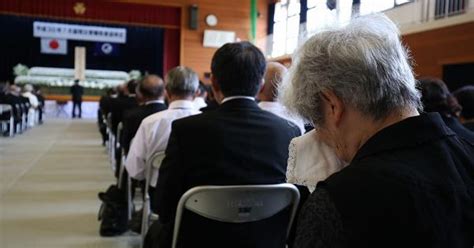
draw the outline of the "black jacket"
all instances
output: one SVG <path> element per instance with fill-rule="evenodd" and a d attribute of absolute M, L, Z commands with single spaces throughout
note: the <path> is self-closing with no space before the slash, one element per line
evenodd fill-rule
<path fill-rule="evenodd" d="M 78 85 L 74 85 L 70 87 L 70 92 L 72 96 L 72 100 L 73 102 L 77 102 L 82 101 L 82 96 L 84 93 L 84 88 L 82 86 Z"/>
<path fill-rule="evenodd" d="M 268 184 L 281 183 L 285 182 L 288 153 L 288 147 L 291 139 L 300 134 L 299 128 L 269 112 L 261 110 L 255 102 L 247 99 L 235 99 L 224 103 L 215 110 L 178 120 L 173 123 L 165 158 L 161 166 L 156 191 L 157 211 L 160 217 L 160 223 L 172 227 L 177 204 L 181 196 L 190 188 L 201 185 L 225 185 Z M 282 218 L 278 217 L 272 220 L 247 224 L 224 224 L 206 220 L 200 216 L 189 214 L 182 226 L 182 235 L 180 241 L 186 247 L 284 247 L 284 234 L 280 225 Z M 168 232 L 163 239 L 170 240 L 172 233 Z M 266 229 L 263 233 L 262 228 Z"/>
<path fill-rule="evenodd" d="M 123 114 L 125 110 L 130 109 L 131 109 L 138 106 L 137 99 L 133 96 L 120 96 L 116 98 L 110 98 L 109 106 L 109 110 L 112 116 L 112 131 L 115 135 L 117 132 L 117 128 L 119 123 L 123 121 Z"/>
<path fill-rule="evenodd" d="M 297 247 L 344 247 L 460 247 L 472 247 L 474 243 L 474 143 L 461 138 L 445 125 L 438 113 L 431 113 L 407 119 L 383 129 L 370 138 L 359 150 L 350 165 L 321 183 L 305 205 L 311 204 L 315 198 L 320 198 L 313 208 L 305 206 L 299 219 L 303 220 L 298 228 Z M 326 230 L 333 230 L 329 234 Z"/>
<path fill-rule="evenodd" d="M 474 143 L 474 132 L 470 130 L 461 124 L 457 118 L 452 117 L 442 116 L 443 120 L 447 126 L 457 134 L 460 138 L 465 139 L 471 143 Z"/>
<path fill-rule="evenodd" d="M 140 125 L 142 120 L 148 116 L 157 112 L 167 109 L 167 106 L 163 103 L 152 103 L 133 108 L 125 111 L 123 117 L 123 130 L 121 144 L 127 154 L 129 149 L 132 138 L 134 137 Z"/>

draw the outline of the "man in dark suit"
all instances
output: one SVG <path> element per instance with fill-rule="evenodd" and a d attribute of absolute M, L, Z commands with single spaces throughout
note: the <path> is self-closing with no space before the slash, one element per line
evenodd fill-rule
<path fill-rule="evenodd" d="M 79 80 L 77 79 L 74 80 L 74 85 L 70 87 L 70 92 L 72 96 L 73 107 L 72 110 L 72 118 L 75 118 L 76 116 L 76 109 L 78 109 L 78 117 L 81 118 L 82 112 L 82 96 L 84 92 L 84 88 L 80 85 L 79 84 Z"/>
<path fill-rule="evenodd" d="M 127 154 L 128 152 L 131 141 L 138 129 L 142 120 L 148 116 L 157 112 L 167 109 L 167 108 L 164 102 L 164 82 L 158 75 L 147 75 L 139 82 L 136 91 L 137 97 L 141 99 L 143 105 L 125 111 L 123 118 L 123 130 L 121 143 Z"/>
<path fill-rule="evenodd" d="M 117 135 L 117 131 L 119 123 L 122 122 L 123 124 L 123 117 L 126 110 L 134 108 L 138 106 L 138 103 L 135 92 L 137 84 L 135 80 L 130 80 L 130 81 L 118 88 L 119 92 L 119 96 L 116 98 L 110 98 L 110 107 L 112 130 L 113 135 Z M 121 147 L 117 147 L 116 144 L 111 144 L 118 149 L 115 150 L 115 160 L 117 163 L 115 164 L 116 168 L 115 173 L 117 179 L 122 158 L 122 152 Z M 116 140 L 117 143 L 120 140 Z"/>
<path fill-rule="evenodd" d="M 166 152 L 166 156 L 161 166 L 155 194 L 159 219 L 150 229 L 146 245 L 156 242 L 165 247 L 169 247 L 177 204 L 181 196 L 190 188 L 201 185 L 231 185 L 284 183 L 288 154 L 288 146 L 292 138 L 300 134 L 299 129 L 285 120 L 269 112 L 260 109 L 254 99 L 261 85 L 266 66 L 265 58 L 259 49 L 248 42 L 228 43 L 217 50 L 213 57 L 211 65 L 212 76 L 211 80 L 216 99 L 221 104 L 216 110 L 175 121 L 172 125 L 172 130 Z M 243 224 L 227 224 L 208 221 L 197 215 L 187 215 L 180 231 L 180 246 L 187 247 L 285 247 L 285 234 L 282 230 L 284 214 L 267 220 Z"/>
<path fill-rule="evenodd" d="M 125 110 L 133 108 L 139 106 L 137 101 L 135 92 L 137 84 L 135 80 L 131 80 L 124 85 L 121 85 L 118 89 L 118 97 L 110 99 L 110 106 L 109 104 L 110 109 L 109 109 L 112 116 L 112 132 L 117 135 L 117 129 L 118 125 L 123 119 L 123 114 Z"/>

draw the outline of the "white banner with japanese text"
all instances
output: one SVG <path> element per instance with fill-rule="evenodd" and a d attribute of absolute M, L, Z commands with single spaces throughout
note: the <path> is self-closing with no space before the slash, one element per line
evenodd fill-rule
<path fill-rule="evenodd" d="M 121 43 L 126 43 L 126 28 L 116 28 L 84 25 L 68 24 L 35 21 L 33 25 L 33 37 L 64 39 L 88 41 Z"/>

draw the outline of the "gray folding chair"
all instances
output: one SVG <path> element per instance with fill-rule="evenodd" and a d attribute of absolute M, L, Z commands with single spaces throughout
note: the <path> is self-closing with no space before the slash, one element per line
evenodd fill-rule
<path fill-rule="evenodd" d="M 112 165 L 114 173 L 117 169 L 120 171 L 122 171 L 122 158 L 123 152 L 121 142 L 121 138 L 123 131 L 123 123 L 121 122 L 120 121 L 117 127 L 117 134 L 115 138 L 114 158 L 113 161 L 114 162 Z M 117 152 L 121 153 L 120 154 L 120 158 L 121 159 L 117 160 Z"/>
<path fill-rule="evenodd" d="M 112 166 L 114 165 L 115 156 L 114 152 L 115 148 L 115 136 L 112 131 L 112 116 L 110 112 L 107 116 L 107 125 L 109 130 L 108 135 L 109 144 L 108 149 L 109 159 Z"/>
<path fill-rule="evenodd" d="M 146 161 L 145 176 L 145 187 L 143 207 L 143 211 L 141 228 L 142 242 L 142 248 L 143 246 L 145 237 L 149 227 L 152 221 L 158 220 L 158 215 L 151 211 L 149 191 L 149 186 L 152 176 L 153 168 L 158 169 L 161 165 L 161 163 L 165 156 L 165 154 L 162 150 L 162 152 L 158 152 L 152 155 L 150 159 Z"/>
<path fill-rule="evenodd" d="M 298 189 L 293 184 L 283 183 L 284 184 L 264 185 L 248 185 L 226 186 L 201 186 L 195 187 L 187 191 L 181 198 L 178 204 L 176 213 L 172 244 L 172 248 L 176 248 L 184 209 L 188 210 L 208 219 L 230 223 L 243 223 L 261 220 L 269 218 L 280 212 L 291 205 L 291 211 L 287 229 L 287 238 L 296 213 L 300 197 Z"/>

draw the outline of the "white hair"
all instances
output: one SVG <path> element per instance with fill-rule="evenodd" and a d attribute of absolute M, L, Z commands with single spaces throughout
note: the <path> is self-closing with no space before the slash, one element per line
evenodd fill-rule
<path fill-rule="evenodd" d="M 26 84 L 25 86 L 24 84 L 23 90 L 26 92 L 32 92 L 33 90 L 33 86 L 30 84 Z"/>
<path fill-rule="evenodd" d="M 399 31 L 395 24 L 384 15 L 379 14 L 357 18 L 345 27 L 319 33 L 310 38 L 295 54 L 290 71 L 280 88 L 282 101 L 288 108 L 317 125 L 323 123 L 323 116 L 321 105 L 321 92 L 325 90 L 333 91 L 344 103 L 353 107 L 365 115 L 377 120 L 387 117 L 391 112 L 408 107 L 420 109 L 420 94 L 416 88 L 416 83 L 409 60 L 408 52 L 401 43 Z"/>
<path fill-rule="evenodd" d="M 197 91 L 199 84 L 199 78 L 196 72 L 191 69 L 183 66 L 179 66 L 172 69 L 167 73 L 166 78 L 166 88 L 170 93 L 175 94 L 193 95 Z"/>

